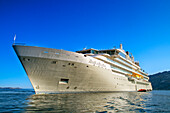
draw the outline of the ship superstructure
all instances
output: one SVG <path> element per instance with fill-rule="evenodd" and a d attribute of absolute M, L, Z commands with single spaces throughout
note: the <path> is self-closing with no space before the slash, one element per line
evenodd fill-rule
<path fill-rule="evenodd" d="M 63 50 L 47 48 L 28 46 L 18 45 L 14 44 L 13 47 L 21 62 L 32 84 L 36 94 L 40 94 L 45 93 L 45 94 L 54 93 L 68 93 L 91 92 L 102 92 L 125 91 L 129 91 L 152 90 L 151 83 L 147 80 L 149 80 L 148 74 L 139 66 L 139 62 L 135 62 L 132 54 L 123 50 L 122 44 L 120 44 L 120 48 L 118 49 L 115 48 L 107 50 L 85 49 L 80 51 L 72 52 Z"/>

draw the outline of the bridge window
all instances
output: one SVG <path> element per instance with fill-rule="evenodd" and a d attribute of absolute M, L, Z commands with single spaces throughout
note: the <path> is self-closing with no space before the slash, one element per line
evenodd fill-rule
<path fill-rule="evenodd" d="M 119 52 L 119 55 L 125 58 L 126 58 L 126 55 L 121 52 Z"/>

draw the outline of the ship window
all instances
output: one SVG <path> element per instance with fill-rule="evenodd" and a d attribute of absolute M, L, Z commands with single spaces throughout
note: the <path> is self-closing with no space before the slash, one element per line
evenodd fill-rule
<path fill-rule="evenodd" d="M 39 89 L 39 85 L 38 86 L 37 84 L 36 89 Z"/>
<path fill-rule="evenodd" d="M 74 63 L 72 63 L 72 66 L 74 66 Z"/>
<path fill-rule="evenodd" d="M 74 89 L 77 89 L 77 87 L 74 87 Z"/>
<path fill-rule="evenodd" d="M 71 63 L 68 63 L 68 65 L 71 65 Z"/>
<path fill-rule="evenodd" d="M 91 50 L 89 50 L 85 53 L 91 53 Z"/>
<path fill-rule="evenodd" d="M 65 89 L 69 89 L 69 85 L 68 87 Z"/>
<path fill-rule="evenodd" d="M 66 67 L 66 65 L 63 65 L 63 67 Z"/>
<path fill-rule="evenodd" d="M 48 53 L 48 51 L 44 51 L 44 53 Z"/>
<path fill-rule="evenodd" d="M 57 64 L 57 61 L 52 61 L 52 64 Z"/>
<path fill-rule="evenodd" d="M 59 84 L 68 84 L 69 80 L 70 79 L 65 79 L 61 78 L 61 81 L 60 79 Z"/>
<path fill-rule="evenodd" d="M 98 54 L 98 51 L 94 51 L 94 54 Z"/>
<path fill-rule="evenodd" d="M 110 54 L 110 51 L 107 51 L 107 54 Z"/>
<path fill-rule="evenodd" d="M 27 58 L 23 58 L 23 61 L 29 61 L 31 60 Z"/>
<path fill-rule="evenodd" d="M 114 55 L 115 51 L 111 51 L 110 54 L 110 55 Z"/>
<path fill-rule="evenodd" d="M 86 57 L 86 55 L 83 56 Z"/>
<path fill-rule="evenodd" d="M 94 50 L 90 50 L 92 51 L 90 52 L 94 54 L 96 52 Z"/>
<path fill-rule="evenodd" d="M 90 66 L 85 66 L 88 67 Z"/>
<path fill-rule="evenodd" d="M 119 55 L 125 58 L 126 58 L 126 54 L 125 56 L 122 52 L 119 52 Z"/>

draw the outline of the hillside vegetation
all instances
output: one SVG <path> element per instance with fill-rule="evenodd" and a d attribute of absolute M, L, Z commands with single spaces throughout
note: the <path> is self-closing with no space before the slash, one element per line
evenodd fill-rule
<path fill-rule="evenodd" d="M 170 71 L 166 71 L 158 73 L 148 76 L 150 77 L 150 80 L 149 80 L 152 84 L 153 90 L 170 90 Z"/>

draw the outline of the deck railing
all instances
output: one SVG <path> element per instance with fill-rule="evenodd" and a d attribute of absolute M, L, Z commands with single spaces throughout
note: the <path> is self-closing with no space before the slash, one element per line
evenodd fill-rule
<path fill-rule="evenodd" d="M 27 44 L 23 43 L 14 43 L 11 45 L 20 45 L 25 46 Z"/>

